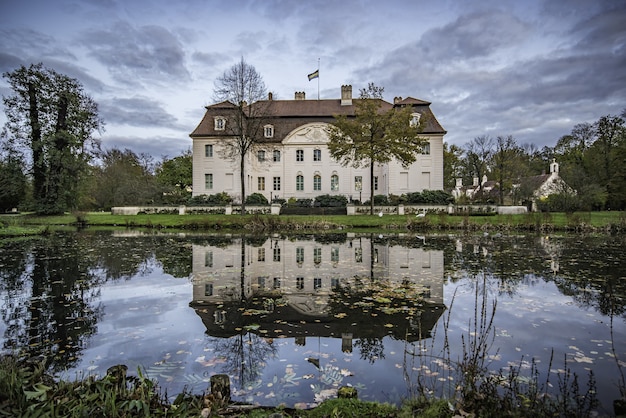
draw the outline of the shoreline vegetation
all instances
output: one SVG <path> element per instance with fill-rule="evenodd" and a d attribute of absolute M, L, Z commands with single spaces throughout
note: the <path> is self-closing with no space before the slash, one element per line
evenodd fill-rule
<path fill-rule="evenodd" d="M 429 214 L 423 217 L 417 217 L 410 215 L 278 215 L 235 215 L 195 214 L 183 215 L 161 214 L 115 215 L 108 212 L 82 212 L 53 216 L 39 216 L 32 214 L 10 214 L 0 215 L 0 237 L 15 237 L 47 234 L 60 227 L 99 227 L 165 229 L 193 231 L 229 232 L 238 231 L 261 232 L 283 232 L 309 230 L 313 231 L 364 230 L 393 230 L 399 232 L 432 232 L 443 231 L 488 232 L 501 233 L 509 231 L 532 232 L 622 233 L 626 228 L 626 212 L 599 212 L 551 213 L 534 212 L 514 215 L 483 215 L 471 216 L 467 215 Z"/>

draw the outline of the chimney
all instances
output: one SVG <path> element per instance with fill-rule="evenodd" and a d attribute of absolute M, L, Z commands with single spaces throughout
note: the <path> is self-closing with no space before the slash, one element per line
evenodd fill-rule
<path fill-rule="evenodd" d="M 394 104 L 397 104 L 402 101 L 402 97 L 400 96 L 396 96 L 398 97 L 394 97 Z"/>
<path fill-rule="evenodd" d="M 305 100 L 305 92 L 295 92 L 295 100 Z"/>
<path fill-rule="evenodd" d="M 341 88 L 341 104 L 342 106 L 347 105 L 352 105 L 352 86 L 350 85 L 342 85 Z"/>
<path fill-rule="evenodd" d="M 273 100 L 273 94 L 274 93 L 270 92 L 268 94 L 268 100 L 271 101 Z"/>

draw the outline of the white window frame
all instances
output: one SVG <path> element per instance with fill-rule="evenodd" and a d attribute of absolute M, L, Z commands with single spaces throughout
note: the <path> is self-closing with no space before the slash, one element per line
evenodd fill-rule
<path fill-rule="evenodd" d="M 264 137 L 267 138 L 273 138 L 274 134 L 274 129 L 273 125 L 265 125 L 264 128 Z"/>
<path fill-rule="evenodd" d="M 314 149 L 313 154 L 313 161 L 316 162 L 320 162 L 321 160 L 321 149 Z"/>
<path fill-rule="evenodd" d="M 213 175 L 212 173 L 205 173 L 205 190 L 212 190 L 214 186 L 214 182 Z"/>
<path fill-rule="evenodd" d="M 421 114 L 416 112 L 411 114 L 411 118 L 409 123 L 411 127 L 416 127 L 416 129 L 419 125 L 421 117 Z"/>
<path fill-rule="evenodd" d="M 226 119 L 224 117 L 220 116 L 216 116 L 214 119 L 214 129 L 217 131 L 221 131 L 225 130 L 226 123 Z"/>
<path fill-rule="evenodd" d="M 281 154 L 280 150 L 273 150 L 273 162 L 280 162 L 281 160 Z"/>
<path fill-rule="evenodd" d="M 303 162 L 304 160 L 304 150 L 302 149 L 297 149 L 296 152 L 296 162 Z"/>
<path fill-rule="evenodd" d="M 213 145 L 211 144 L 205 144 L 205 156 L 206 158 L 210 158 L 213 157 Z"/>

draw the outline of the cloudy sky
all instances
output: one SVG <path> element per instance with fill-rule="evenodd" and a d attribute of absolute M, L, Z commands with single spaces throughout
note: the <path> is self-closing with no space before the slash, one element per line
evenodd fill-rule
<path fill-rule="evenodd" d="M 626 0 L 263 0 L 0 0 L 0 72 L 38 62 L 79 80 L 98 105 L 107 128 L 101 135 L 103 148 L 127 148 L 159 158 L 176 156 L 191 147 L 190 133 L 200 121 L 206 105 L 214 103 L 214 80 L 242 57 L 261 74 L 269 91 L 278 99 L 292 99 L 295 91 L 305 91 L 307 99 L 318 98 L 318 80 L 308 81 L 307 74 L 320 67 L 319 98 L 339 98 L 341 84 L 351 84 L 356 95 L 369 81 L 385 88 L 385 99 L 410 96 L 432 102 L 432 109 L 447 132 L 446 142 L 461 146 L 479 135 L 513 135 L 518 142 L 552 146 L 577 123 L 593 122 L 603 115 L 619 115 L 626 107 Z M 10 93 L 5 79 L 0 81 L 0 92 L 4 97 Z M 2 111 L 0 124 L 6 120 Z"/>

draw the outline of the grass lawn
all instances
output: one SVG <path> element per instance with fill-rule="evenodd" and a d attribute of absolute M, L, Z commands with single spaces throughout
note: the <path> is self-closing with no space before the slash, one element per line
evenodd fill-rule
<path fill-rule="evenodd" d="M 503 229 L 541 230 L 545 229 L 560 230 L 615 229 L 622 231 L 626 225 L 626 212 L 589 212 L 569 214 L 561 213 L 530 213 L 514 215 L 468 216 L 452 216 L 445 214 L 430 214 L 420 219 L 412 215 L 356 215 L 352 216 L 340 215 L 312 215 L 308 216 L 294 215 L 232 215 L 192 214 L 186 215 L 164 214 L 114 215 L 107 212 L 89 212 L 78 215 L 70 214 L 54 216 L 38 216 L 30 214 L 0 216 L 0 234 L 18 235 L 42 233 L 46 227 L 74 225 L 80 220 L 88 226 L 137 227 L 206 230 L 284 230 L 313 229 L 317 230 L 364 229 L 432 230 L 451 229 L 482 230 Z"/>

